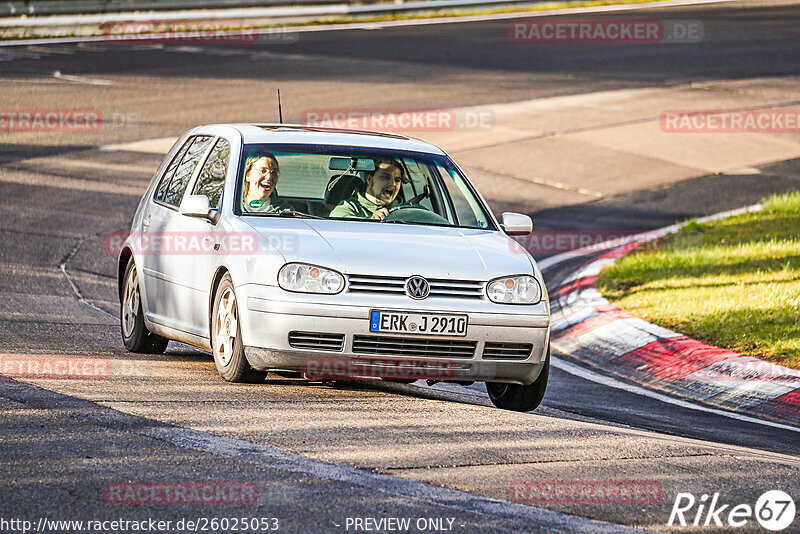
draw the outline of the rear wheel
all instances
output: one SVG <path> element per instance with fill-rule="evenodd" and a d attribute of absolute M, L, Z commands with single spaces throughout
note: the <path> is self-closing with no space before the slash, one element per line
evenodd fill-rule
<path fill-rule="evenodd" d="M 132 257 L 129 261 L 125 272 L 120 315 L 122 336 L 124 345 L 128 351 L 139 353 L 161 354 L 166 350 L 169 340 L 148 331 L 145 325 L 138 281 L 138 272 Z"/>
<path fill-rule="evenodd" d="M 266 371 L 257 371 L 251 368 L 245 356 L 239 321 L 237 302 L 231 278 L 228 274 L 225 274 L 219 284 L 215 294 L 211 328 L 212 346 L 215 365 L 222 378 L 230 382 L 262 382 L 266 376 Z"/>
<path fill-rule="evenodd" d="M 543 368 L 538 378 L 532 384 L 526 385 L 486 382 L 486 389 L 493 404 L 498 408 L 516 411 L 525 412 L 531 411 L 537 408 L 541 403 L 545 394 L 549 374 L 550 352 L 549 347 Z"/>

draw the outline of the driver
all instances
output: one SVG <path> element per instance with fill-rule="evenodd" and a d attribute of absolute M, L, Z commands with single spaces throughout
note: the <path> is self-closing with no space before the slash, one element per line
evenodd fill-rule
<path fill-rule="evenodd" d="M 374 220 L 381 220 L 387 217 L 389 210 L 396 205 L 396 200 L 403 183 L 408 183 L 403 167 L 396 159 L 375 159 L 375 170 L 366 176 L 366 190 L 362 193 L 357 191 L 349 198 L 344 200 L 331 211 L 329 217 L 356 218 L 370 218 Z"/>
<path fill-rule="evenodd" d="M 277 159 L 271 152 L 259 151 L 248 155 L 246 162 L 243 189 L 243 202 L 246 211 L 262 213 L 275 213 L 285 209 L 292 209 L 275 192 L 279 176 L 279 168 Z"/>

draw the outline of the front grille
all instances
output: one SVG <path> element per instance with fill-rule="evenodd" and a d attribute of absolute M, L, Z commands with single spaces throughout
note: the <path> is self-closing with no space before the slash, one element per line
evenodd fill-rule
<path fill-rule="evenodd" d="M 380 336 L 372 336 L 356 335 L 353 339 L 353 353 L 362 354 L 395 356 L 406 357 L 410 356 L 423 357 L 468 358 L 473 358 L 476 346 L 476 341 L 450 340 Z"/>
<path fill-rule="evenodd" d="M 345 335 L 340 334 L 305 332 L 298 332 L 294 331 L 289 333 L 288 339 L 290 347 L 300 349 L 324 350 L 329 351 L 343 351 Z"/>
<path fill-rule="evenodd" d="M 361 293 L 405 294 L 405 285 L 407 278 L 403 277 L 396 277 L 365 275 L 354 275 L 348 275 L 349 291 Z M 475 281 L 437 279 L 426 279 L 430 285 L 430 297 L 440 297 L 482 299 L 485 282 Z"/>
<path fill-rule="evenodd" d="M 506 360 L 527 359 L 532 351 L 532 345 L 530 344 L 487 342 L 484 347 L 482 359 L 499 359 Z"/>

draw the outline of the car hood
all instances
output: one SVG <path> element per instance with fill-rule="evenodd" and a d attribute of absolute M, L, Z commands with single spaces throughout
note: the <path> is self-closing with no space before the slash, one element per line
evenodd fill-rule
<path fill-rule="evenodd" d="M 532 264 L 527 253 L 510 238 L 501 232 L 485 230 L 366 222 L 273 218 L 255 218 L 248 221 L 263 237 L 279 249 L 287 262 L 304 262 L 331 268 L 347 274 L 398 276 L 420 275 L 431 278 L 483 280 L 510 274 L 533 274 Z"/>

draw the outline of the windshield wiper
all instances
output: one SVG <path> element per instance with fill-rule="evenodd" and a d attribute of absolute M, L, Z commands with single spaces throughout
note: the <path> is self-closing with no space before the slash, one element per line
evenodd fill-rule
<path fill-rule="evenodd" d="M 306 218 L 313 219 L 326 219 L 323 217 L 317 216 L 304 213 L 299 211 L 289 209 L 285 209 L 276 213 L 275 215 L 282 217 Z"/>

